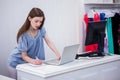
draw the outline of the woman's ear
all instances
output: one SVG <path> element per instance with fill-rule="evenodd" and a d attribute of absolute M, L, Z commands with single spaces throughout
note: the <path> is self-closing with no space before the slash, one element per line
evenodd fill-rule
<path fill-rule="evenodd" d="M 32 18 L 29 16 L 28 19 L 30 22 Z"/>

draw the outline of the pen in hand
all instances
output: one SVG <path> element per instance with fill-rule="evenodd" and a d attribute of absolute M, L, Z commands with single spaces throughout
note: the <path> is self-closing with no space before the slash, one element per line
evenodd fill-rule
<path fill-rule="evenodd" d="M 38 60 L 40 59 L 36 56 L 35 58 Z"/>
<path fill-rule="evenodd" d="M 42 64 L 42 60 L 40 60 L 36 55 L 35 60 L 35 64 L 38 65 Z"/>

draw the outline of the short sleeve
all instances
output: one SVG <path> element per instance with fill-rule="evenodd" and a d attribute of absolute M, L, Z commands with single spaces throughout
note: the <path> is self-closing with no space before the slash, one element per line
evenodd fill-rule
<path fill-rule="evenodd" d="M 46 31 L 44 27 L 40 30 L 41 32 L 43 38 L 46 34 Z"/>
<path fill-rule="evenodd" d="M 23 51 L 27 52 L 27 41 L 25 37 L 25 35 L 24 37 L 23 35 L 19 37 L 18 42 L 18 49 L 21 53 Z"/>

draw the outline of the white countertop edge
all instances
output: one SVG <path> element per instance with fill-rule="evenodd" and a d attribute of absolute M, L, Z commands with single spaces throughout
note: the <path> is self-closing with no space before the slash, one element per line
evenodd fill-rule
<path fill-rule="evenodd" d="M 76 62 L 74 66 L 69 66 L 69 69 L 64 69 L 66 70 L 59 71 L 48 73 L 47 74 L 42 72 L 34 72 L 30 70 L 26 70 L 26 68 L 21 68 L 21 65 L 18 65 L 16 69 L 20 71 L 26 72 L 34 75 L 40 76 L 44 78 L 45 78 L 56 75 L 68 72 L 80 69 L 86 68 L 97 65 L 104 64 L 110 62 L 115 61 L 120 59 L 120 55 L 116 55 L 112 56 L 109 56 L 101 59 L 95 60 L 89 62 L 81 63 L 83 64 L 77 63 Z M 77 61 L 77 60 L 76 59 L 76 61 Z M 78 61 L 79 61 L 79 60 L 78 59 Z M 79 66 L 79 64 L 80 64 L 80 65 Z"/>

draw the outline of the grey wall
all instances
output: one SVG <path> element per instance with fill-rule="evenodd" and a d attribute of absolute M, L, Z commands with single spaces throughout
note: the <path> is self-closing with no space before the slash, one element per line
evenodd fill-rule
<path fill-rule="evenodd" d="M 80 12 L 82 7 L 84 6 L 80 6 L 83 4 L 83 0 L 0 0 L 0 56 L 0 75 L 3 75 L 8 76 L 7 65 L 6 66 L 8 56 L 12 50 L 16 45 L 16 35 L 18 31 L 19 28 L 21 27 L 25 20 L 27 16 L 29 11 L 34 7 L 38 7 L 42 9 L 44 12 L 46 16 L 45 26 L 48 34 L 51 39 L 54 43 L 60 52 L 61 53 L 62 53 L 63 47 L 69 45 L 73 44 L 78 43 L 82 44 L 82 28 L 81 26 L 80 28 L 82 17 L 83 12 Z M 45 44 L 45 48 L 46 56 L 47 59 L 55 56 L 51 50 Z M 82 45 L 80 46 L 80 50 L 82 50 Z"/>

